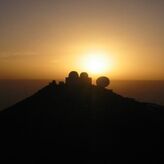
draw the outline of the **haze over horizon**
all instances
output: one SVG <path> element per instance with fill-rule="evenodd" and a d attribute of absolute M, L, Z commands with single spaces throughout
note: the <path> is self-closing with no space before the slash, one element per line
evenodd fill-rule
<path fill-rule="evenodd" d="M 96 77 L 100 74 L 108 76 L 112 79 L 143 80 L 164 80 L 163 66 L 164 56 L 164 0 L 100 0 L 40 0 L 36 1 L 32 0 L 25 1 L 19 0 L 0 0 L 0 75 L 0 79 L 63 79 L 71 70 L 84 71 L 89 72 L 90 76 Z M 85 64 L 89 59 L 90 55 L 95 55 L 96 53 L 105 58 L 106 64 L 105 69 L 99 70 L 97 74 L 93 73 L 92 66 L 88 68 Z M 87 63 L 95 65 L 96 61 Z M 101 68 L 101 64 L 96 66 Z"/>

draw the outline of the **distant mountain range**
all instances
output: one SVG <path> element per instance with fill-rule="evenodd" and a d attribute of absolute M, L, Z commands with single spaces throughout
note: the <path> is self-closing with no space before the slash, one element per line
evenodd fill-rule
<path fill-rule="evenodd" d="M 156 163 L 163 160 L 164 134 L 164 107 L 159 105 L 137 101 L 131 98 L 124 97 L 115 93 L 111 90 L 105 89 L 105 87 L 83 84 L 85 85 L 69 85 L 66 83 L 58 83 L 52 82 L 31 96 L 0 113 L 1 129 L 1 149 L 4 151 L 2 157 L 5 157 L 6 162 L 21 161 L 21 163 L 48 163 L 51 161 L 59 163 L 102 163 L 108 162 L 115 163 L 119 162 L 134 163 Z"/>

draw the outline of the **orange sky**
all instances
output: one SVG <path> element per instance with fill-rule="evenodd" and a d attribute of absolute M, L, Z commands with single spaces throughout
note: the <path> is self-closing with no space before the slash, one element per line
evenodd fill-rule
<path fill-rule="evenodd" d="M 83 0 L 45 0 L 35 1 L 29 0 L 25 2 L 18 0 L 1 0 L 0 5 L 0 79 L 57 79 L 64 78 L 70 70 L 87 71 L 85 67 L 82 59 L 87 59 L 87 54 L 92 51 L 94 52 L 105 53 L 108 57 L 107 61 L 108 65 L 108 69 L 101 73 L 113 79 L 164 80 L 164 68 L 163 64 L 164 58 L 164 4 L 164 0 L 123 0 Z"/>

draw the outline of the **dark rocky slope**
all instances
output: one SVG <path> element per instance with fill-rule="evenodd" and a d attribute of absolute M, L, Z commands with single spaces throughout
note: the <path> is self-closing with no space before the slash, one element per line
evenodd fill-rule
<path fill-rule="evenodd" d="M 21 161 L 21 163 L 47 163 L 51 161 L 59 163 L 65 163 L 71 161 L 71 163 L 102 163 L 106 161 L 113 163 L 121 162 L 132 163 L 148 163 L 152 162 L 156 163 L 163 160 L 163 142 L 164 112 L 164 107 L 153 104 L 138 102 L 133 99 L 120 96 L 112 91 L 94 85 L 78 86 L 69 86 L 62 83 L 59 86 L 54 83 L 43 88 L 32 96 L 7 109 L 0 113 L 1 129 L 1 148 L 3 152 L 2 157 L 5 157 L 6 161 Z"/>

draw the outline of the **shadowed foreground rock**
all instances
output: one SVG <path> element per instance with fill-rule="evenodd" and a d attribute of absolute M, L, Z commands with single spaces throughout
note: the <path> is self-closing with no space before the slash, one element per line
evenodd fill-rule
<path fill-rule="evenodd" d="M 66 83 L 62 82 L 58 84 L 54 81 L 40 90 L 35 94 L 0 113 L 1 137 L 1 150 L 3 151 L 1 160 L 5 158 L 6 162 L 35 163 L 48 163 L 52 162 L 63 163 L 103 163 L 107 162 L 116 163 L 148 163 L 152 162 L 155 163 L 163 161 L 164 136 L 163 134 L 164 120 L 163 107 L 154 104 L 138 102 L 133 99 L 123 97 L 115 93 L 111 90 L 106 89 L 102 87 L 92 85 L 91 80 L 86 73 L 81 74 L 80 78 L 75 72 L 70 74 L 68 78 L 66 78 Z"/>

